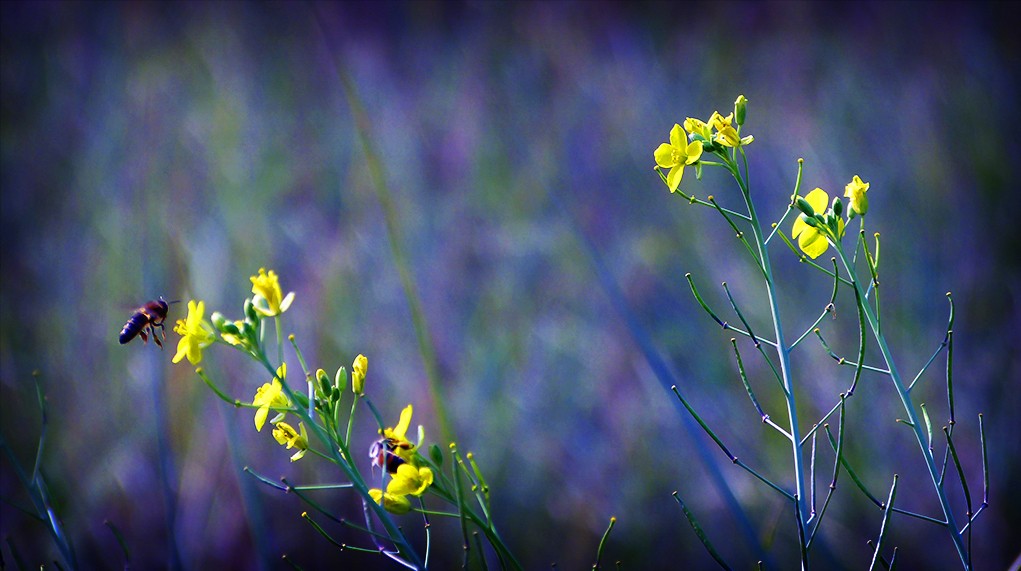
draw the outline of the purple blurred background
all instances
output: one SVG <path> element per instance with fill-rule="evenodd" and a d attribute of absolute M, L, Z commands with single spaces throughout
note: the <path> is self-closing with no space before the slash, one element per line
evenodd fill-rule
<path fill-rule="evenodd" d="M 975 498 L 982 494 L 976 414 L 987 419 L 992 505 L 976 523 L 973 544 L 977 568 L 1002 569 L 1018 555 L 1019 500 L 1019 293 L 1018 186 L 1008 168 L 1019 155 L 1017 22 L 1008 3 L 375 3 L 4 3 L 2 7 L 2 270 L 0 274 L 0 427 L 21 464 L 32 466 L 40 421 L 31 374 L 36 371 L 48 397 L 49 421 L 44 471 L 83 568 L 120 567 L 123 560 L 104 519 L 123 529 L 135 568 L 286 568 L 284 553 L 306 568 L 388 566 L 380 557 L 337 551 L 298 517 L 307 506 L 240 473 L 243 466 L 301 483 L 337 482 L 340 474 L 311 457 L 294 465 L 266 433 L 252 431 L 251 413 L 218 402 L 187 365 L 170 365 L 177 335 L 168 336 L 168 351 L 115 342 L 132 308 L 151 298 L 204 299 L 208 307 L 237 317 L 258 267 L 274 268 L 297 300 L 284 318 L 312 366 L 332 371 L 364 352 L 370 359 L 368 391 L 389 422 L 411 401 L 430 438 L 439 437 L 408 310 L 336 65 L 346 66 L 366 103 L 432 334 L 460 449 L 474 451 L 491 485 L 497 526 L 528 569 L 589 567 L 610 515 L 619 518 L 603 559 L 633 569 L 714 567 L 669 494 L 677 489 L 731 564 L 744 568 L 766 555 L 779 569 L 794 566 L 796 537 L 786 503 L 735 467 L 689 424 L 634 339 L 645 334 L 675 380 L 739 457 L 789 488 L 787 445 L 761 425 L 737 377 L 728 338 L 694 303 L 682 276 L 691 271 L 709 302 L 731 320 L 719 282 L 727 281 L 753 321 L 764 331 L 767 314 L 758 279 L 724 221 L 669 194 L 653 170 L 652 152 L 676 121 L 728 111 L 738 93 L 749 97 L 750 175 L 760 214 L 767 222 L 781 215 L 793 187 L 797 157 L 805 157 L 804 193 L 819 185 L 835 196 L 855 173 L 871 183 L 868 230 L 882 232 L 882 314 L 902 372 L 913 377 L 946 332 L 946 290 L 955 292 L 956 438 Z M 885 378 L 866 375 L 848 406 L 848 456 L 872 491 L 884 498 L 893 472 L 901 475 L 897 505 L 936 516 L 938 507 L 910 432 L 895 423 L 901 407 Z M 813 560 L 823 569 L 864 568 L 882 516 L 843 477 Z M 44 526 L 17 509 L 29 504 L 7 457 L 0 459 L 0 552 L 8 562 L 13 543 L 31 567 L 58 557 Z M 808 325 L 828 299 L 831 286 L 777 243 L 772 252 L 791 337 Z M 795 356 L 806 424 L 830 408 L 851 378 L 811 340 Z M 956 555 L 937 526 L 895 516 L 889 541 L 904 569 L 955 568 Z M 202 364 L 237 398 L 248 399 L 267 378 L 256 366 L 217 346 Z M 844 296 L 826 335 L 838 353 L 856 350 L 854 301 Z M 915 395 L 942 424 L 948 417 L 941 356 Z M 709 168 L 701 182 L 688 172 L 683 188 L 737 206 L 733 181 Z M 764 365 L 746 344 L 743 356 L 764 406 L 778 420 L 785 417 Z M 438 522 L 432 539 L 436 569 L 460 565 L 457 526 Z M 711 477 L 719 470 L 758 532 L 747 538 Z M 318 495 L 335 512 L 358 519 L 361 505 L 346 491 Z M 587 240 L 623 296 L 614 303 L 595 270 Z M 376 429 L 364 413 L 356 426 L 367 448 Z M 342 542 L 368 544 L 358 533 L 330 528 Z M 421 545 L 419 519 L 402 521 Z M 965 511 L 960 487 L 949 486 L 955 504 Z"/>

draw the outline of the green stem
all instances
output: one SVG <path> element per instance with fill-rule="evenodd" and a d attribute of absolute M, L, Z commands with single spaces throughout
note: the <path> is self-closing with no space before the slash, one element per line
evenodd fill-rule
<path fill-rule="evenodd" d="M 908 418 L 907 423 L 914 433 L 940 503 L 949 533 L 965 570 L 971 568 L 969 555 L 959 532 L 949 500 L 941 483 L 940 472 L 932 455 L 929 451 L 926 435 L 909 393 L 896 366 L 884 334 L 880 330 L 879 321 L 871 305 L 867 302 L 854 268 L 848 261 L 838 241 L 835 246 L 842 263 L 852 280 L 852 284 L 858 295 L 858 302 L 873 333 L 888 368 L 888 372 Z"/>
<path fill-rule="evenodd" d="M 770 259 L 760 224 L 751 196 L 747 179 L 741 177 L 736 163 L 731 163 L 731 172 L 741 189 L 751 220 L 750 224 L 759 253 L 759 259 L 765 282 L 774 330 L 775 347 L 780 364 L 780 373 L 783 384 L 785 401 L 788 413 L 792 447 L 791 452 L 794 466 L 796 491 L 795 495 L 797 507 L 796 512 L 799 529 L 803 529 L 808 516 L 808 510 L 806 502 L 805 463 L 800 442 L 800 430 L 795 397 L 794 382 L 791 372 L 789 349 L 785 344 L 781 318 L 777 299 L 776 286 L 772 274 Z M 747 164 L 744 171 L 747 173 Z"/>

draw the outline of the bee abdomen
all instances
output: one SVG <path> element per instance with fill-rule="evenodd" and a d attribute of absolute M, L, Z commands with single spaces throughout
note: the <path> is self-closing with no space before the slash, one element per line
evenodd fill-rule
<path fill-rule="evenodd" d="M 120 344 L 125 344 L 131 341 L 148 322 L 148 316 L 141 312 L 136 312 L 126 323 L 120 333 L 119 340 Z"/>

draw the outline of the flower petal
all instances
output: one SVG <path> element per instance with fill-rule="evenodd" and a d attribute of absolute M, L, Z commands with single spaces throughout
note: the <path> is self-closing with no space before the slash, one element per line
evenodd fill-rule
<path fill-rule="evenodd" d="M 699 160 L 703 152 L 703 143 L 700 141 L 693 141 L 687 145 L 685 152 L 687 156 L 686 163 L 687 165 L 691 165 Z"/>
<path fill-rule="evenodd" d="M 678 165 L 671 169 L 667 176 L 667 182 L 670 192 L 675 192 L 679 186 L 683 175 L 683 165 Z"/>
<path fill-rule="evenodd" d="M 188 337 L 182 337 L 179 341 L 176 353 L 172 360 L 172 363 L 176 364 L 184 358 L 188 351 Z"/>
<path fill-rule="evenodd" d="M 799 235 L 799 247 L 808 255 L 813 259 L 817 258 L 828 249 L 828 242 L 824 235 L 815 228 L 809 227 Z"/>
<path fill-rule="evenodd" d="M 828 194 L 822 189 L 817 187 L 805 196 L 805 200 L 811 205 L 816 213 L 824 213 L 829 205 Z"/>
<path fill-rule="evenodd" d="M 293 301 L 295 296 L 294 292 L 289 292 L 282 301 L 280 305 L 280 313 L 285 312 L 289 308 Z"/>
<path fill-rule="evenodd" d="M 396 436 L 401 439 L 406 440 L 407 429 L 409 428 L 413 411 L 413 406 L 410 404 L 402 410 L 398 424 L 393 431 Z"/>
<path fill-rule="evenodd" d="M 259 408 L 256 412 L 254 420 L 257 431 L 261 431 L 261 430 L 265 423 L 268 415 L 269 409 L 268 405 Z"/>
<path fill-rule="evenodd" d="M 663 143 L 655 150 L 654 155 L 657 165 L 663 168 L 671 168 L 677 165 L 674 155 L 674 147 L 667 143 Z"/>
<path fill-rule="evenodd" d="M 669 139 L 671 146 L 679 149 L 684 147 L 686 142 L 686 136 L 681 126 L 675 123 L 675 124 L 671 130 Z"/>

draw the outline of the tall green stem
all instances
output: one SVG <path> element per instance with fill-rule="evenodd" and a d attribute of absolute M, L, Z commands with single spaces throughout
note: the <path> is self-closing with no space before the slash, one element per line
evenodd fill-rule
<path fill-rule="evenodd" d="M 884 335 L 880 331 L 878 318 L 868 301 L 857 277 L 854 268 L 848 261 L 839 243 L 836 243 L 836 250 L 858 293 L 865 315 L 886 363 L 892 381 L 904 408 L 908 423 L 914 433 L 942 508 L 946 525 L 965 569 L 971 569 L 969 555 L 957 527 L 951 506 L 941 483 L 940 472 L 928 447 L 927 438 L 906 386 L 896 367 Z"/>
<path fill-rule="evenodd" d="M 765 284 L 768 296 L 776 344 L 776 350 L 780 365 L 780 372 L 784 388 L 786 405 L 789 420 L 796 489 L 797 514 L 799 526 L 803 527 L 808 517 L 807 495 L 805 491 L 805 462 L 800 443 L 800 432 L 795 398 L 794 381 L 791 374 L 790 359 L 790 351 L 784 340 L 782 322 L 777 301 L 776 286 L 772 274 L 770 260 L 758 217 L 751 197 L 747 179 L 741 177 L 736 163 L 730 161 L 731 172 L 739 185 L 751 219 L 751 226 L 758 252 L 759 262 L 765 278 Z"/>

